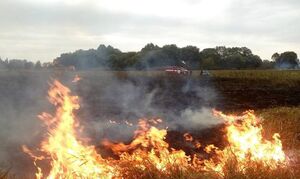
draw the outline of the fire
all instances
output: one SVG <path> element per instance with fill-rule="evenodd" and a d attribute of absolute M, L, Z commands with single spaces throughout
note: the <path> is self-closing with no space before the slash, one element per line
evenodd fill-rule
<path fill-rule="evenodd" d="M 193 138 L 191 134 L 187 133 L 186 133 L 182 136 L 186 139 L 185 140 L 190 142 L 193 141 Z"/>
<path fill-rule="evenodd" d="M 268 140 L 264 139 L 262 133 L 263 129 L 259 118 L 255 116 L 253 111 L 249 111 L 245 112 L 242 116 L 226 115 L 221 112 L 215 111 L 214 112 L 215 115 L 222 118 L 225 122 L 227 126 L 226 129 L 226 135 L 229 145 L 222 150 L 212 145 L 207 146 L 205 149 L 207 153 L 215 152 L 216 156 L 213 158 L 217 159 L 217 162 L 213 161 L 213 159 L 205 161 L 206 167 L 212 169 L 216 171 L 221 172 L 226 164 L 230 159 L 234 158 L 238 169 L 242 170 L 248 166 L 252 162 L 256 162 L 261 164 L 266 167 L 273 169 L 275 169 L 280 166 L 284 166 L 286 163 L 286 157 L 284 151 L 283 153 L 282 145 L 279 134 L 275 133 L 273 136 L 273 140 Z"/>
<path fill-rule="evenodd" d="M 59 81 L 54 81 L 48 93 L 49 97 L 48 98 L 51 103 L 56 106 L 56 112 L 55 116 L 45 113 L 39 116 L 42 121 L 48 126 L 48 137 L 42 143 L 40 149 L 50 161 L 51 170 L 47 178 L 97 178 L 102 177 L 107 178 L 111 178 L 115 173 L 114 169 L 97 153 L 94 146 L 89 146 L 84 144 L 84 141 L 77 137 L 76 130 L 79 126 L 79 124 L 76 120 L 73 111 L 79 108 L 78 97 L 70 94 L 70 89 L 64 86 Z M 44 174 L 40 168 L 38 168 L 38 173 L 36 173 L 37 178 L 41 178 Z"/>
<path fill-rule="evenodd" d="M 184 137 L 186 141 L 194 144 L 197 149 L 203 148 L 205 152 L 211 155 L 211 159 L 204 159 L 195 155 L 191 156 L 187 155 L 183 150 L 176 150 L 171 148 L 165 140 L 167 133 L 167 129 L 159 129 L 153 126 L 162 122 L 162 119 L 140 119 L 137 129 L 134 134 L 134 138 L 129 144 L 121 143 L 114 143 L 105 139 L 102 143 L 105 147 L 113 151 L 118 159 L 104 158 L 98 153 L 93 145 L 89 145 L 86 140 L 80 137 L 78 132 L 80 125 L 74 113 L 80 107 L 78 97 L 72 95 L 70 89 L 64 86 L 59 82 L 55 80 L 50 86 L 48 94 L 48 99 L 56 108 L 55 116 L 44 112 L 39 117 L 48 128 L 48 136 L 42 141 L 41 146 L 38 150 L 43 154 L 40 156 L 35 156 L 27 147 L 23 147 L 23 151 L 34 159 L 33 164 L 37 167 L 36 178 L 47 178 L 51 179 L 58 178 L 122 178 L 130 177 L 125 170 L 136 167 L 143 171 L 147 170 L 154 167 L 156 171 L 169 174 L 174 168 L 182 170 L 192 169 L 198 172 L 204 172 L 211 171 L 223 174 L 228 162 L 234 159 L 237 169 L 241 171 L 245 168 L 252 162 L 257 162 L 271 169 L 275 169 L 286 164 L 286 156 L 282 149 L 282 145 L 279 134 L 274 134 L 272 140 L 267 140 L 263 138 L 262 131 L 263 129 L 260 123 L 260 119 L 254 115 L 253 111 L 248 111 L 241 116 L 227 115 L 217 111 L 212 111 L 216 116 L 223 119 L 225 124 L 226 137 L 228 144 L 224 149 L 220 149 L 212 144 L 205 147 L 189 133 L 185 133 Z M 40 160 L 45 161 L 49 164 L 50 169 L 49 173 L 42 169 L 38 164 Z M 134 125 L 126 121 L 124 122 L 130 126 Z M 118 124 L 114 121 L 109 122 Z"/>
<path fill-rule="evenodd" d="M 184 168 L 189 165 L 190 157 L 185 155 L 185 152 L 181 150 L 169 149 L 169 144 L 166 142 L 164 140 L 168 132 L 164 129 L 160 130 L 155 127 L 150 126 L 149 122 L 157 121 L 157 120 L 152 119 L 148 121 L 145 119 L 139 120 L 139 129 L 135 131 L 134 139 L 131 143 L 127 145 L 123 143 L 119 143 L 115 144 L 108 141 L 107 140 L 103 141 L 104 146 L 111 149 L 116 154 L 120 156 L 120 162 L 128 162 L 135 163 L 138 167 L 142 169 L 146 169 L 148 164 L 155 166 L 157 170 L 162 171 L 168 172 L 168 168 L 176 166 Z M 146 160 L 149 163 L 145 163 Z M 158 121 L 161 121 L 160 118 Z"/>

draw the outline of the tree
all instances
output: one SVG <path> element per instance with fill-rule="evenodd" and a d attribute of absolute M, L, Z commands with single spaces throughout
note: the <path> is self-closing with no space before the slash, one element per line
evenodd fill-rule
<path fill-rule="evenodd" d="M 110 64 L 110 58 L 114 55 L 121 55 L 122 53 L 120 50 L 116 49 L 111 46 L 106 46 L 101 44 L 97 49 L 82 50 L 78 50 L 72 53 L 67 53 L 61 54 L 61 56 L 55 59 L 54 58 L 53 65 L 56 67 L 66 67 L 73 66 L 76 68 L 74 69 L 83 70 L 87 70 L 93 68 L 109 68 Z"/>
<path fill-rule="evenodd" d="M 25 67 L 25 63 L 28 61 L 24 60 L 16 59 L 13 59 L 9 60 L 8 68 L 11 69 L 15 70 L 16 69 L 24 69 Z"/>
<path fill-rule="evenodd" d="M 180 60 L 179 62 L 180 56 L 180 49 L 174 44 L 170 44 L 172 45 L 166 45 L 162 47 L 162 53 L 164 53 L 167 58 L 172 61 L 173 61 L 174 66 L 176 64 L 180 64 L 181 62 Z"/>
<path fill-rule="evenodd" d="M 133 68 L 135 64 L 136 64 L 138 59 L 136 57 L 136 52 L 127 52 L 129 53 L 124 53 L 121 55 L 113 55 L 110 59 L 111 69 L 116 70 L 124 70 L 128 69 Z"/>
<path fill-rule="evenodd" d="M 7 63 L 6 65 L 5 61 L 3 61 L 0 57 L 0 69 L 5 69 L 7 67 Z"/>
<path fill-rule="evenodd" d="M 35 65 L 35 69 L 41 69 L 42 68 L 41 63 L 40 61 L 37 61 Z"/>
<path fill-rule="evenodd" d="M 175 44 L 167 45 L 166 45 L 161 48 L 156 45 L 149 43 L 140 51 L 142 52 L 138 52 L 136 56 L 137 60 L 137 64 L 135 65 L 137 69 L 159 68 L 161 67 L 177 65 L 177 66 L 182 65 L 182 61 L 180 59 L 180 48 L 178 48 Z"/>
<path fill-rule="evenodd" d="M 274 53 L 271 57 L 272 60 L 275 61 L 280 57 L 279 53 L 275 52 L 277 53 Z"/>
<path fill-rule="evenodd" d="M 140 70 L 144 69 L 153 68 L 159 69 L 168 66 L 183 66 L 192 69 L 206 68 L 213 69 L 238 69 L 257 68 L 262 65 L 262 61 L 259 56 L 253 54 L 249 48 L 245 47 L 232 47 L 218 46 L 214 48 L 207 48 L 201 51 L 195 46 L 188 46 L 181 48 L 178 47 L 174 44 L 165 45 L 160 47 L 152 43 L 148 43 L 139 52 L 123 52 L 111 46 L 99 45 L 97 49 L 82 50 L 78 50 L 72 53 L 66 53 L 61 55 L 53 61 L 53 67 L 66 67 L 73 66 L 77 69 L 82 70 L 87 70 L 93 68 L 110 69 L 118 70 L 132 68 Z"/>
<path fill-rule="evenodd" d="M 263 59 L 261 66 L 262 69 L 270 69 L 274 68 L 275 61 L 274 63 L 274 61 L 264 60 Z"/>
<path fill-rule="evenodd" d="M 253 54 L 251 50 L 249 48 L 245 47 L 234 47 L 230 48 L 226 48 L 225 51 L 224 55 L 222 58 L 222 62 L 225 68 L 244 69 L 251 68 L 255 68 L 259 67 L 262 63 L 262 61 L 259 56 Z"/>
<path fill-rule="evenodd" d="M 292 69 L 298 67 L 299 61 L 299 60 L 296 53 L 292 51 L 288 51 L 280 54 L 276 53 L 272 55 L 272 59 L 274 59 L 275 63 L 277 68 L 283 68 Z"/>
<path fill-rule="evenodd" d="M 221 56 L 218 52 L 216 48 L 205 48 L 207 49 L 203 49 L 200 53 L 200 69 L 206 68 L 211 69 L 215 69 L 220 68 L 221 64 L 220 65 L 221 60 Z"/>
<path fill-rule="evenodd" d="M 181 48 L 180 55 L 180 59 L 185 62 L 187 67 L 191 69 L 197 69 L 199 67 L 200 61 L 200 55 L 199 48 L 198 48 L 194 46 L 188 46 Z"/>
<path fill-rule="evenodd" d="M 156 45 L 155 45 L 152 43 L 147 43 L 149 44 L 145 45 L 146 46 L 142 48 L 141 51 L 143 53 L 151 52 L 152 51 L 161 49 Z"/>
<path fill-rule="evenodd" d="M 217 60 L 212 57 L 209 57 L 202 59 L 201 64 L 201 69 L 216 69 L 217 67 L 215 60 Z"/>
<path fill-rule="evenodd" d="M 34 63 L 29 61 L 27 62 L 26 60 L 24 68 L 28 70 L 29 70 L 33 69 L 34 65 Z"/>

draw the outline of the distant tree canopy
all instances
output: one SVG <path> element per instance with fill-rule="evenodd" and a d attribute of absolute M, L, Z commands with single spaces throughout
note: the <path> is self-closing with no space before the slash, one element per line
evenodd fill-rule
<path fill-rule="evenodd" d="M 7 59 L 4 62 L 0 57 L 0 69 L 64 69 L 89 70 L 89 69 L 112 70 L 135 70 L 158 69 L 170 66 L 180 66 L 195 70 L 198 69 L 252 69 L 261 68 L 265 69 L 278 68 L 299 68 L 299 61 L 295 52 L 288 51 L 281 54 L 277 53 L 274 53 L 271 58 L 274 61 L 264 60 L 262 61 L 258 55 L 253 54 L 249 48 L 245 47 L 232 47 L 218 46 L 214 48 L 206 48 L 201 51 L 198 47 L 194 46 L 178 47 L 174 44 L 166 45 L 160 47 L 152 43 L 150 43 L 137 52 L 123 52 L 111 46 L 99 45 L 98 49 L 80 50 L 70 53 L 64 53 L 62 54 L 51 62 L 42 63 L 38 60 L 35 64 L 27 60 Z"/>
<path fill-rule="evenodd" d="M 245 47 L 237 47 L 227 48 L 224 46 L 220 46 L 215 48 L 210 48 L 202 50 L 200 57 L 201 59 L 201 67 L 207 69 L 239 69 L 256 68 L 260 67 L 262 65 L 262 61 L 259 56 L 252 54 L 251 50 Z"/>
<path fill-rule="evenodd" d="M 82 50 L 78 50 L 73 53 L 67 53 L 61 54 L 61 56 L 57 58 L 53 61 L 54 66 L 58 67 L 62 67 L 73 66 L 77 69 L 83 70 L 87 69 L 96 68 L 107 68 L 111 66 L 111 62 L 113 58 L 114 60 L 116 56 L 119 57 L 123 54 L 122 53 L 121 51 L 110 46 L 101 45 L 95 50 L 96 49 Z"/>
<path fill-rule="evenodd" d="M 277 52 L 272 55 L 272 60 L 274 60 L 275 64 L 276 69 L 277 68 L 294 69 L 299 67 L 299 60 L 296 53 L 291 51 L 288 51 L 280 54 L 278 53 Z"/>
<path fill-rule="evenodd" d="M 9 60 L 7 59 L 3 61 L 0 57 L 0 69 L 10 69 L 8 70 L 15 69 L 23 69 L 30 70 L 34 68 L 34 63 L 26 60 L 14 59 Z"/>
<path fill-rule="evenodd" d="M 148 69 L 154 69 L 169 66 L 183 66 L 192 69 L 239 69 L 256 68 L 260 67 L 263 63 L 259 56 L 252 54 L 251 50 L 245 47 L 238 47 L 228 48 L 224 46 L 213 48 L 208 48 L 201 51 L 195 46 L 188 46 L 180 48 L 173 44 L 160 47 L 151 43 L 150 43 L 137 52 L 123 52 L 110 46 L 99 45 L 98 49 L 82 50 L 75 51 L 74 53 L 67 53 L 62 55 L 54 60 L 54 66 L 73 66 L 78 70 L 84 69 L 97 68 L 118 70 L 135 69 L 139 70 Z"/>

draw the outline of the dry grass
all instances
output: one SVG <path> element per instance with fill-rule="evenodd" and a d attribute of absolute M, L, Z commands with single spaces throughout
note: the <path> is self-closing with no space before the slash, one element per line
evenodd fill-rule
<path fill-rule="evenodd" d="M 11 175 L 9 170 L 0 170 L 0 179 L 4 179 L 13 178 Z"/>
<path fill-rule="evenodd" d="M 253 80 L 269 82 L 274 85 L 286 85 L 290 87 L 296 86 L 300 84 L 300 70 L 215 70 L 210 72 L 214 78 L 234 79 Z"/>
<path fill-rule="evenodd" d="M 152 179 L 164 178 L 169 179 L 183 179 L 187 178 L 192 179 L 206 179 L 210 178 L 221 179 L 221 178 L 228 179 L 271 179 L 275 178 L 280 179 L 293 179 L 300 178 L 300 165 L 296 162 L 300 161 L 300 106 L 298 107 L 280 107 L 264 109 L 255 112 L 265 119 L 263 122 L 264 132 L 268 139 L 274 133 L 278 133 L 280 134 L 284 149 L 293 160 L 291 166 L 279 168 L 275 170 L 263 166 L 259 163 L 251 162 L 249 160 L 249 165 L 241 170 L 237 166 L 236 161 L 233 155 L 230 161 L 226 161 L 224 172 L 224 174 L 217 173 L 212 171 L 200 171 L 191 167 L 184 171 L 177 166 L 171 168 L 166 172 L 161 172 L 145 160 L 143 164 L 148 167 L 144 170 L 131 163 L 123 163 L 123 176 L 121 177 L 139 179 L 137 178 Z M 300 85 L 300 71 L 279 71 L 271 70 L 267 71 L 253 70 L 227 70 L 225 71 L 212 71 L 211 73 L 213 77 L 217 78 L 240 79 L 263 81 L 267 81 L 275 85 L 285 85 L 291 87 Z M 120 78 L 126 78 L 130 75 L 159 76 L 164 74 L 160 72 L 151 72 L 147 73 L 141 72 L 114 72 Z M 13 178 L 8 170 L 0 170 L 0 179 Z M 79 72 L 83 76 L 92 74 L 93 75 L 109 75 L 109 73 L 103 72 Z M 193 73 L 193 77 L 198 77 L 198 72 Z"/>
<path fill-rule="evenodd" d="M 263 109 L 259 111 L 255 111 L 259 114 L 264 118 L 263 125 L 265 133 L 268 134 L 278 133 L 281 135 L 281 139 L 286 150 L 295 149 L 300 150 L 300 106 L 298 107 L 279 107 L 275 108 Z"/>
<path fill-rule="evenodd" d="M 243 168 L 238 168 L 234 154 L 225 162 L 224 173 L 222 174 L 212 171 L 202 171 L 192 167 L 183 170 L 178 166 L 175 165 L 164 171 L 159 171 L 152 163 L 145 160 L 142 161 L 142 165 L 147 167 L 144 170 L 139 167 L 140 165 L 136 163 L 125 162 L 117 165 L 120 165 L 122 169 L 122 178 L 143 179 L 159 179 L 163 178 L 170 179 L 211 179 L 209 178 L 218 179 L 274 179 L 272 178 L 281 179 L 295 179 L 300 177 L 300 165 L 293 163 L 289 164 L 289 166 L 283 166 L 273 170 L 268 167 L 262 165 L 261 163 L 249 161 L 247 167 Z M 300 107 L 279 107 L 277 108 L 265 109 L 255 112 L 265 119 L 263 122 L 264 131 L 267 136 L 276 132 L 280 133 L 284 148 L 285 151 L 299 152 L 300 148 L 299 138 L 297 138 L 300 131 Z M 2 171 L 0 174 L 1 179 L 11 178 L 7 171 Z M 295 155 L 296 158 L 300 156 L 300 153 Z"/>
<path fill-rule="evenodd" d="M 287 166 L 278 167 L 276 170 L 272 169 L 266 166 L 264 166 L 260 163 L 258 162 L 254 162 L 248 161 L 248 166 L 242 169 L 237 168 L 234 160 L 232 161 L 228 161 L 228 162 L 225 167 L 225 172 L 223 177 L 220 178 L 229 179 L 233 179 L 231 178 L 238 179 L 275 179 L 273 178 L 282 179 L 294 179 L 298 178 L 296 174 L 294 169 L 292 169 Z"/>
<path fill-rule="evenodd" d="M 208 171 L 198 170 L 192 167 L 187 169 L 180 169 L 177 165 L 167 171 L 159 171 L 153 166 L 145 161 L 142 164 L 147 166 L 147 170 L 141 170 L 141 168 L 135 166 L 130 163 L 126 164 L 126 166 L 123 171 L 124 175 L 120 176 L 124 178 L 145 179 L 160 179 L 164 178 L 169 179 L 275 179 L 273 178 L 282 179 L 294 179 L 299 178 L 299 172 L 297 173 L 296 169 L 291 168 L 286 166 L 279 167 L 275 170 L 267 166 L 263 166 L 261 163 L 248 161 L 249 165 L 244 168 L 238 168 L 234 155 L 226 162 L 224 169 L 224 173 L 220 173 L 213 171 Z"/>

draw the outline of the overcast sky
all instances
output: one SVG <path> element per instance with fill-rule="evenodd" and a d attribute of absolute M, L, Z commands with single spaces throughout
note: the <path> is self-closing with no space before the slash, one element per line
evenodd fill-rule
<path fill-rule="evenodd" d="M 99 44 L 111 45 L 123 51 L 138 51 L 146 44 L 150 42 L 161 46 L 167 44 L 176 44 L 180 47 L 188 45 L 195 45 L 201 49 L 223 45 L 230 46 L 247 46 L 256 54 L 260 55 L 264 59 L 269 59 L 274 52 L 283 52 L 289 50 L 295 51 L 300 57 L 300 0 L 0 0 L 0 57 L 28 59 L 34 61 L 51 61 L 62 53 L 82 49 L 97 48 Z"/>

